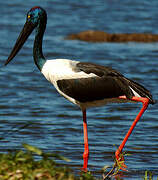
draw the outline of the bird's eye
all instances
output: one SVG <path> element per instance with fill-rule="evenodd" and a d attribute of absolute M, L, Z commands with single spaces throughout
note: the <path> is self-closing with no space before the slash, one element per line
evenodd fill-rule
<path fill-rule="evenodd" d="M 33 15 L 28 15 L 27 17 L 29 20 L 32 16 Z"/>

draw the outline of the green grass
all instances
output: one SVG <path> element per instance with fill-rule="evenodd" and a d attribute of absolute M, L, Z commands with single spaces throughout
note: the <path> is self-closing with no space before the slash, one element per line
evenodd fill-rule
<path fill-rule="evenodd" d="M 83 173 L 79 175 L 76 177 L 71 169 L 66 166 L 56 163 L 55 160 L 56 159 L 67 161 L 69 161 L 69 160 L 62 156 L 56 154 L 50 153 L 45 153 L 41 151 L 41 150 L 35 147 L 25 144 L 24 145 L 25 151 L 22 150 L 14 152 L 10 152 L 6 154 L 0 154 L 0 180 L 82 180 L 86 179 L 89 180 L 93 180 L 94 178 L 89 172 L 87 173 Z M 40 160 L 35 160 L 34 158 L 34 154 L 42 156 Z"/>
<path fill-rule="evenodd" d="M 56 160 L 60 160 L 69 161 L 69 159 L 59 155 L 51 153 L 45 153 L 39 149 L 35 147 L 31 146 L 27 144 L 23 144 L 25 150 L 14 151 L 12 152 L 0 154 L 0 180 L 100 180 L 95 177 L 89 172 L 86 173 L 82 172 L 79 174 L 74 174 L 74 172 L 67 166 L 66 165 L 57 163 Z M 102 176 L 101 180 L 102 179 L 108 179 L 111 175 L 115 175 L 118 173 L 119 169 L 119 165 L 115 168 L 117 162 L 115 162 L 113 167 L 112 168 L 111 172 L 107 171 L 108 167 L 104 167 L 103 172 L 100 176 Z M 153 176 L 151 172 L 146 171 L 143 179 L 143 177 L 142 176 L 142 180 L 152 180 Z M 40 157 L 38 158 L 34 159 L 35 155 Z M 119 180 L 119 176 L 115 179 Z"/>

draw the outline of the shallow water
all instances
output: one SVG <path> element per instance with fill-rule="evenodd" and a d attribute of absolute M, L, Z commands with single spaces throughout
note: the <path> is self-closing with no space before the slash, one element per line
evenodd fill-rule
<path fill-rule="evenodd" d="M 151 33 L 158 34 L 158 23 L 157 14 L 158 0 L 153 0 L 152 3 L 146 0 L 141 1 L 131 0 L 122 1 L 116 0 L 105 1 L 101 0 L 94 1 L 88 0 L 84 1 L 82 0 L 78 1 L 48 0 L 43 1 L 33 0 L 24 1 L 16 0 L 12 1 L 7 0 L 0 2 L 1 9 L 0 32 L 0 65 L 2 66 L 8 56 L 25 21 L 27 12 L 32 6 L 39 5 L 46 9 L 48 13 L 48 18 L 47 29 L 44 38 L 43 51 L 47 59 L 66 58 L 92 62 L 112 67 L 118 70 L 126 76 L 142 84 L 152 92 L 155 100 L 157 100 L 158 94 L 157 88 L 158 86 L 158 43 L 91 43 L 76 41 L 64 40 L 66 35 L 90 29 L 106 31 L 110 33 Z M 82 165 L 83 142 L 82 119 L 81 111 L 58 94 L 52 85 L 44 79 L 34 64 L 32 54 L 32 49 L 34 37 L 33 33 L 20 52 L 8 66 L 1 68 L 0 73 L 0 92 L 1 96 L 0 101 L 0 152 L 6 152 L 11 149 L 21 149 L 23 142 L 36 146 L 46 151 L 57 152 L 71 160 L 69 164 L 76 172 Z M 93 171 L 97 177 L 102 176 L 98 172 L 104 165 L 113 165 L 113 158 L 116 148 L 121 142 L 133 120 L 139 111 L 141 104 L 110 104 L 106 106 L 90 109 L 87 112 L 90 151 L 89 166 L 89 170 Z M 134 130 L 126 145 L 124 150 L 132 154 L 126 158 L 126 162 L 129 172 L 121 175 L 122 179 L 141 179 L 144 175 L 145 169 L 153 172 L 155 179 L 158 175 L 158 104 L 149 107 Z"/>

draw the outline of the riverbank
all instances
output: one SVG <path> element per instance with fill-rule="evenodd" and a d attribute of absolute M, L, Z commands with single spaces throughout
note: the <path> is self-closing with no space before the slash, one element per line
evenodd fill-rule
<path fill-rule="evenodd" d="M 123 42 L 143 42 L 147 43 L 152 42 L 158 42 L 158 35 L 156 34 L 141 33 L 125 34 L 111 34 L 106 32 L 100 31 L 87 30 L 87 31 L 80 32 L 75 34 L 71 34 L 66 37 L 66 39 L 73 40 L 78 40 L 90 42 Z"/>

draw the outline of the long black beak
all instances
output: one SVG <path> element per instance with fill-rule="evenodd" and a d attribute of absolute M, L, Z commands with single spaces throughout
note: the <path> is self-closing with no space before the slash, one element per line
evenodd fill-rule
<path fill-rule="evenodd" d="M 16 55 L 22 47 L 25 42 L 35 27 L 31 22 L 26 22 L 16 42 L 9 56 L 4 65 L 7 65 Z"/>

